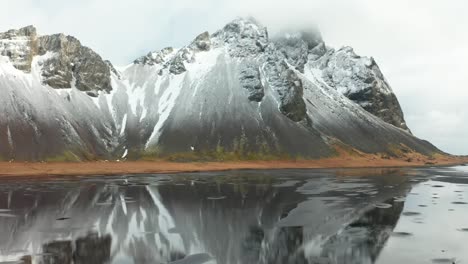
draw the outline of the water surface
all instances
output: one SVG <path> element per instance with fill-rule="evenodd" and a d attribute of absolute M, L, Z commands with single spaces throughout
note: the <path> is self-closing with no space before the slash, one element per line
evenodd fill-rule
<path fill-rule="evenodd" d="M 0 183 L 0 263 L 165 263 L 253 264 L 321 263 L 468 263 L 468 234 L 468 167 L 449 168 L 411 169 L 238 171 L 206 173 L 190 173 L 171 175 L 124 175 L 113 177 L 60 177 L 40 180 L 5 178 Z"/>

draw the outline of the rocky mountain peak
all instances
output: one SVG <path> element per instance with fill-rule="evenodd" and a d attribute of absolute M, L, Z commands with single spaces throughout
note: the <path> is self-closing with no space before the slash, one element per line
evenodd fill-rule
<path fill-rule="evenodd" d="M 209 32 L 203 32 L 195 38 L 195 39 L 188 47 L 196 51 L 209 51 L 212 45 L 210 36 Z"/>
<path fill-rule="evenodd" d="M 269 41 L 268 33 L 267 29 L 254 19 L 249 17 L 250 18 L 239 18 L 234 20 L 226 25 L 220 30 L 216 32 L 212 35 L 217 45 L 227 45 L 230 55 L 234 57 L 244 57 L 253 56 L 264 51 Z"/>
<path fill-rule="evenodd" d="M 181 48 L 164 48 L 139 58 L 120 73 L 107 61 L 73 37 L 62 34 L 39 36 L 33 26 L 0 33 L 0 91 L 8 96 L 0 96 L 0 159 L 36 160 L 51 157 L 77 158 L 88 157 L 104 158 L 173 157 L 198 157 L 202 159 L 261 158 L 278 158 L 291 157 L 312 158 L 327 157 L 336 153 L 337 141 L 347 148 L 369 153 L 392 153 L 401 146 L 425 154 L 432 154 L 438 151 L 435 147 L 409 134 L 397 99 L 374 59 L 359 56 L 349 47 L 336 50 L 326 46 L 319 32 L 314 29 L 286 31 L 270 38 L 267 29 L 252 18 L 234 20 L 211 35 L 205 31 Z M 76 87 L 58 92 L 53 89 Z"/>
<path fill-rule="evenodd" d="M 40 73 L 43 83 L 58 89 L 75 87 L 81 91 L 85 91 L 93 95 L 101 90 L 108 91 L 112 90 L 110 76 L 111 69 L 108 64 L 96 53 L 87 47 L 83 46 L 77 38 L 60 34 L 38 36 L 35 26 L 29 26 L 16 30 L 10 30 L 0 34 L 0 55 L 8 57 L 15 68 L 30 74 L 34 57 L 43 57 L 39 62 Z"/>
<path fill-rule="evenodd" d="M 156 51 L 150 52 L 146 55 L 138 58 L 132 63 L 137 64 L 148 65 L 152 66 L 165 63 L 168 59 L 169 55 L 173 53 L 175 51 L 174 48 L 170 47 L 166 47 L 159 51 Z"/>
<path fill-rule="evenodd" d="M 33 56 L 35 51 L 37 34 L 35 26 L 28 26 L 17 30 L 16 29 L 12 29 L 2 33 L 0 33 L 0 55 L 3 56 L 9 57 L 12 63 L 17 69 L 29 72 L 31 68 L 31 64 Z"/>
<path fill-rule="evenodd" d="M 12 39 L 20 37 L 34 37 L 37 35 L 37 31 L 35 27 L 31 25 L 18 29 L 11 29 L 5 32 L 1 33 L 0 34 L 0 38 L 3 39 Z"/>
<path fill-rule="evenodd" d="M 253 17 L 239 17 L 226 24 L 219 32 L 223 32 L 227 34 L 232 36 L 234 35 L 238 35 L 244 38 L 248 37 L 253 38 L 262 34 L 264 32 L 261 32 L 265 27 Z"/>
<path fill-rule="evenodd" d="M 167 48 L 160 51 L 150 53 L 136 60 L 134 64 L 159 65 L 158 74 L 162 75 L 166 71 L 172 74 L 181 74 L 187 71 L 186 65 L 196 61 L 196 54 L 200 52 L 207 52 L 212 49 L 221 48 L 225 49 L 230 57 L 242 59 L 237 73 L 241 86 L 248 91 L 248 100 L 261 103 L 265 94 L 265 81 L 269 84 L 280 103 L 279 109 L 288 117 L 295 122 L 311 123 L 306 114 L 306 105 L 303 99 L 303 87 L 301 74 L 305 75 L 317 68 L 321 73 L 319 77 L 330 87 L 336 90 L 358 104 L 367 111 L 387 122 L 409 132 L 397 99 L 374 60 L 370 58 L 358 56 L 351 47 L 345 47 L 337 50 L 327 47 L 318 28 L 311 26 L 305 29 L 283 31 L 270 38 L 267 29 L 252 17 L 234 19 L 212 35 L 207 32 L 200 34 L 188 45 L 180 49 Z"/>
<path fill-rule="evenodd" d="M 195 54 L 201 52 L 205 52 L 209 51 L 212 47 L 212 43 L 210 34 L 208 32 L 204 32 L 199 35 L 188 45 L 180 49 L 175 49 L 171 47 L 168 47 L 158 51 L 151 52 L 146 55 L 139 58 L 134 61 L 134 64 L 148 65 L 153 66 L 158 66 L 160 76 L 166 70 L 173 74 L 177 75 L 182 73 L 186 71 L 185 63 L 191 63 L 195 61 Z"/>
<path fill-rule="evenodd" d="M 311 63 L 315 67 L 322 69 L 322 78 L 327 84 L 358 104 L 367 111 L 387 122 L 408 132 L 410 131 L 406 124 L 402 110 L 398 101 L 389 84 L 374 59 L 357 55 L 352 47 L 344 47 L 337 50 L 330 49 L 322 56 Z"/>

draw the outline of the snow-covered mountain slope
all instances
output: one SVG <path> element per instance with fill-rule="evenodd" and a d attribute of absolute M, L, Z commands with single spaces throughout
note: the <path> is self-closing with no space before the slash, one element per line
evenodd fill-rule
<path fill-rule="evenodd" d="M 286 157 L 318 158 L 334 155 L 336 145 L 345 145 L 369 153 L 394 153 L 396 149 L 431 154 L 439 151 L 432 145 L 413 136 L 407 127 L 398 101 L 374 60 L 357 56 L 350 47 L 336 50 L 326 47 L 318 32 L 290 32 L 270 39 L 266 29 L 252 19 L 236 19 L 214 34 L 202 33 L 190 44 L 180 49 L 168 48 L 150 53 L 119 71 L 91 50 L 81 45 L 75 38 L 62 35 L 38 36 L 32 27 L 0 33 L 0 90 L 4 96 L 0 97 L 0 157 L 7 160 L 14 159 L 26 160 L 92 158 L 138 158 L 143 156 L 222 159 L 245 158 L 256 159 Z"/>

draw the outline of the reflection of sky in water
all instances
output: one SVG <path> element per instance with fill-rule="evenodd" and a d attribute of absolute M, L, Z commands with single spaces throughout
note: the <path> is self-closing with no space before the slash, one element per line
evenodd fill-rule
<path fill-rule="evenodd" d="M 403 215 L 396 226 L 395 232 L 409 232 L 412 236 L 404 237 L 400 237 L 394 236 L 390 238 L 380 256 L 378 264 L 408 263 L 409 259 L 413 263 L 429 263 L 433 261 L 437 263 L 468 263 L 468 232 L 463 232 L 463 228 L 468 228 L 468 205 L 464 204 L 453 204 L 458 203 L 468 202 L 468 185 L 434 181 L 428 181 L 415 186 L 411 191 L 406 200 L 404 212 L 411 212 L 420 213 L 407 216 Z"/>
<path fill-rule="evenodd" d="M 459 261 L 468 261 L 465 244 L 468 239 L 468 232 L 459 231 L 468 227 L 468 205 L 461 203 L 468 202 L 468 167 L 457 168 L 408 169 L 332 170 L 235 171 L 231 172 L 119 177 L 42 180 L 38 181 L 4 180 L 0 184 L 0 261 L 16 260 L 30 254 L 48 254 L 32 256 L 32 263 L 65 263 L 73 257 L 77 263 L 97 264 L 106 261 L 119 264 L 142 263 L 238 264 L 335 263 L 357 264 L 374 263 L 429 263 L 433 260 L 444 263 L 455 258 Z"/>

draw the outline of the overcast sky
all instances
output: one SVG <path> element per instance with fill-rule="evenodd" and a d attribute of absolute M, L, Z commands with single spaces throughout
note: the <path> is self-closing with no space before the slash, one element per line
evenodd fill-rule
<path fill-rule="evenodd" d="M 273 32 L 286 28 L 297 27 L 304 28 L 318 23 L 326 43 L 331 47 L 352 46 L 358 54 L 374 57 L 400 100 L 408 125 L 416 136 L 429 140 L 443 150 L 456 154 L 468 154 L 468 32 L 468 2 L 464 0 L 294 0 L 170 0 L 83 0 L 77 1 L 55 0 L 2 0 L 2 14 L 0 18 L 0 31 L 32 24 L 36 26 L 41 35 L 60 32 L 73 35 L 118 66 L 127 64 L 137 57 L 147 53 L 168 46 L 183 46 L 203 31 L 213 32 L 237 16 L 253 15 Z"/>

